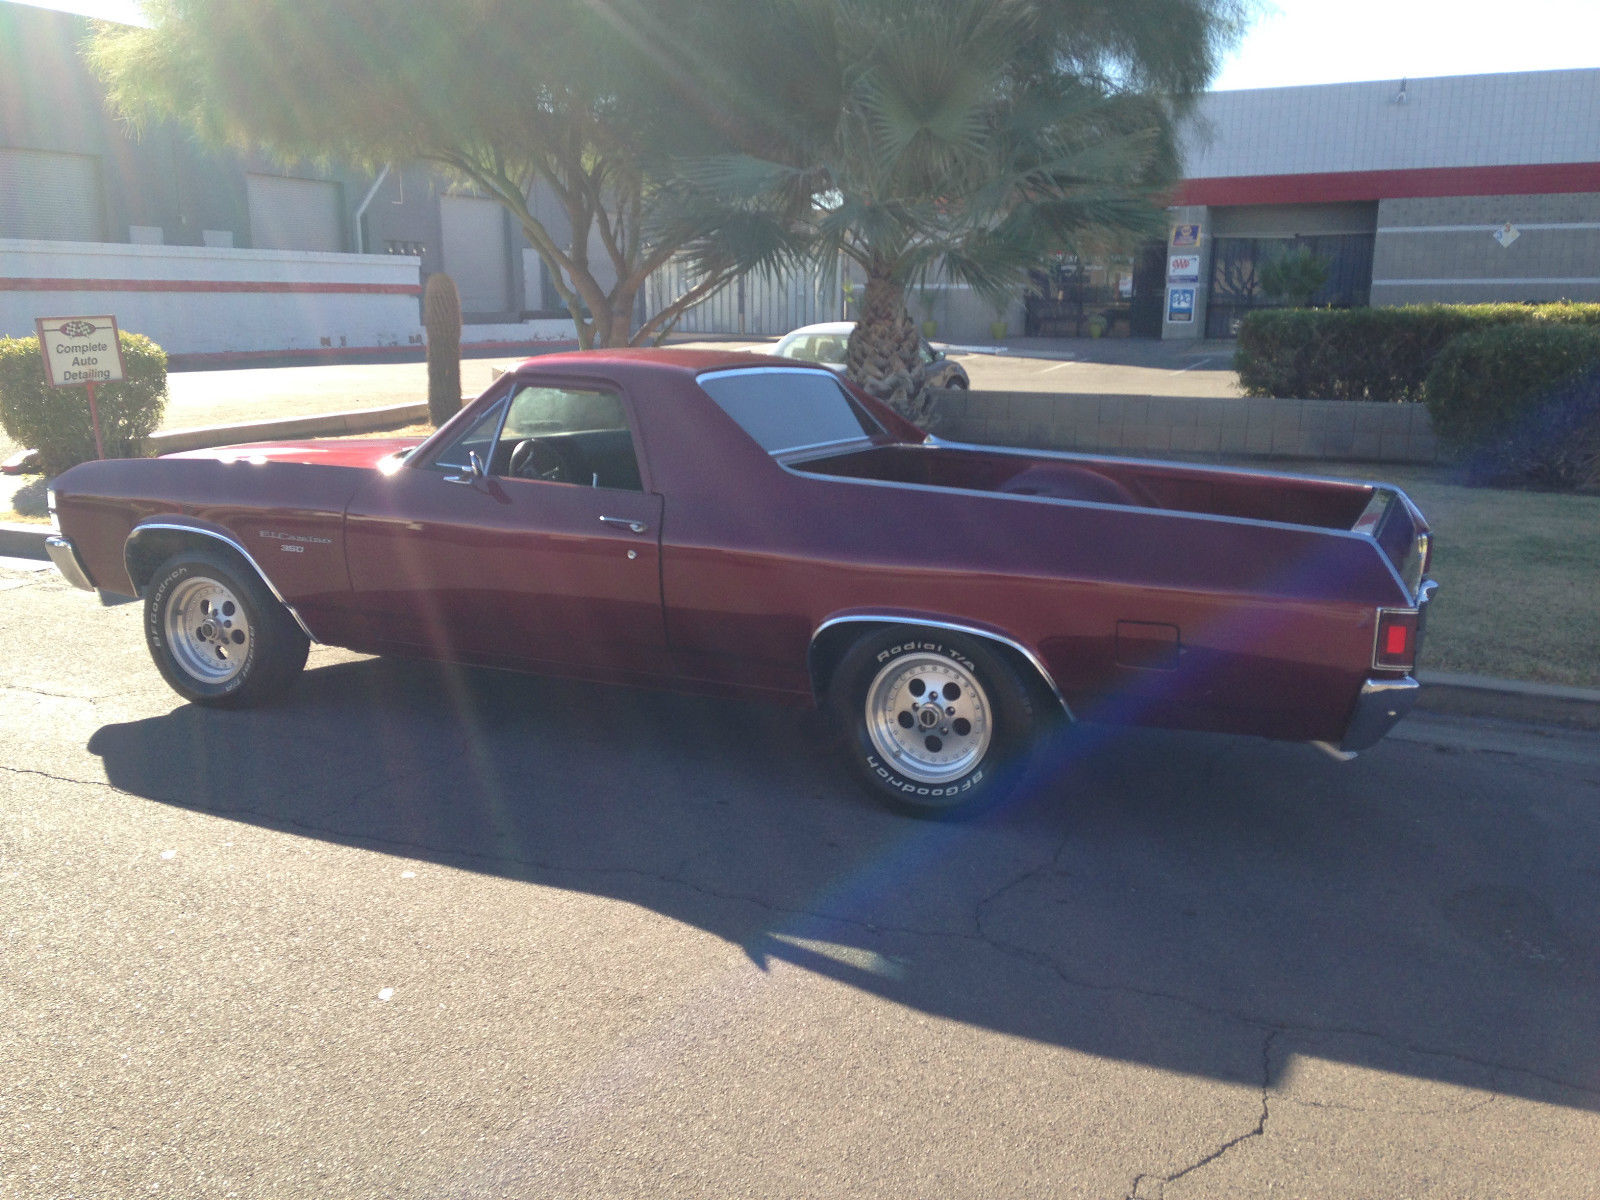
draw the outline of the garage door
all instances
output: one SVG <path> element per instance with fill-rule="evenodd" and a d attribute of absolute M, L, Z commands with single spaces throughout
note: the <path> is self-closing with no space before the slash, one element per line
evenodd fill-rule
<path fill-rule="evenodd" d="M 98 160 L 91 156 L 13 149 L 0 149 L 0 237 L 9 238 L 78 241 L 101 241 L 104 237 Z"/>
<path fill-rule="evenodd" d="M 508 241 L 502 207 L 495 201 L 478 197 L 446 195 L 441 197 L 442 252 L 445 271 L 456 284 L 464 312 L 486 314 L 507 312 L 510 308 L 508 269 Z"/>
<path fill-rule="evenodd" d="M 250 174 L 246 178 L 252 247 L 259 249 L 314 251 L 341 251 L 345 249 L 339 185 L 333 182 Z"/>

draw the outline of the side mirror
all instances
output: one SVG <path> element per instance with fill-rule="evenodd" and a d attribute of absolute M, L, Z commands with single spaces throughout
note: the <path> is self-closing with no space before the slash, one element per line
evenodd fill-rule
<path fill-rule="evenodd" d="M 443 476 L 444 482 L 472 486 L 484 480 L 486 476 L 486 471 L 483 461 L 477 452 L 469 450 L 467 466 L 461 473 Z"/>

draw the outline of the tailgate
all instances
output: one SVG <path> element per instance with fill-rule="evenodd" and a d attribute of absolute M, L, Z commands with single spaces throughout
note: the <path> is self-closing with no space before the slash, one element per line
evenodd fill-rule
<path fill-rule="evenodd" d="M 1397 488 L 1376 485 L 1370 501 L 1352 528 L 1354 532 L 1364 533 L 1373 537 L 1394 566 L 1410 595 L 1420 602 L 1423 582 L 1430 566 L 1432 543 L 1430 529 L 1421 513 L 1405 494 Z"/>

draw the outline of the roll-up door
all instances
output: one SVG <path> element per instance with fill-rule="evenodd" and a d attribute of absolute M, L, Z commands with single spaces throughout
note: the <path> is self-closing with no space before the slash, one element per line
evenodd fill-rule
<path fill-rule="evenodd" d="M 252 247 L 259 249 L 314 251 L 343 251 L 344 244 L 339 185 L 333 182 L 248 174 L 246 179 Z"/>
<path fill-rule="evenodd" d="M 496 200 L 469 196 L 445 195 L 440 198 L 444 271 L 452 278 L 459 292 L 463 311 L 473 313 L 502 313 L 510 309 L 508 278 L 508 244 L 503 210 Z"/>
<path fill-rule="evenodd" d="M 0 149 L 0 238 L 82 241 L 103 241 L 104 233 L 98 160 L 91 156 L 16 149 Z"/>

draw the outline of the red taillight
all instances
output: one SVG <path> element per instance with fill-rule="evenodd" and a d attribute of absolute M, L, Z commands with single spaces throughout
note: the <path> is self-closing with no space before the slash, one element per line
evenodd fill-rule
<path fill-rule="evenodd" d="M 1409 645 L 1409 632 L 1404 625 L 1397 623 L 1392 623 L 1385 629 L 1383 646 L 1381 652 L 1383 656 L 1390 658 L 1404 656 L 1407 652 Z"/>
<path fill-rule="evenodd" d="M 1415 665 L 1418 613 L 1414 610 L 1379 609 L 1373 663 L 1374 668 L 1410 671 Z"/>

